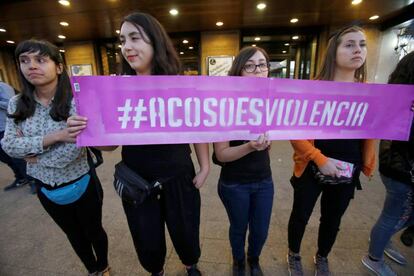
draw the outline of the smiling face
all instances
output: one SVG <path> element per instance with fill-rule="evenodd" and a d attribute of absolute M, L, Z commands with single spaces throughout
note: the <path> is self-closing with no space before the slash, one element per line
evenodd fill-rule
<path fill-rule="evenodd" d="M 144 31 L 140 26 L 136 27 L 135 25 L 131 23 L 126 21 L 122 25 L 120 33 L 121 51 L 123 56 L 127 61 L 131 68 L 135 70 L 137 74 L 144 75 L 150 75 L 152 70 L 152 62 L 154 54 L 154 50 L 147 35 Z"/>
<path fill-rule="evenodd" d="M 359 31 L 357 32 L 350 32 L 345 34 L 340 38 L 340 42 L 337 48 L 336 57 L 336 66 L 341 69 L 348 70 L 356 70 L 361 67 L 364 63 L 366 59 L 367 52 L 366 43 L 366 39 L 365 34 Z"/>
<path fill-rule="evenodd" d="M 20 69 L 22 73 L 26 80 L 34 86 L 39 87 L 47 85 L 54 83 L 57 85 L 58 79 L 58 75 L 62 73 L 62 67 L 56 64 L 49 56 L 41 55 L 40 56 L 39 51 L 35 52 L 25 52 L 19 55 L 19 63 Z"/>

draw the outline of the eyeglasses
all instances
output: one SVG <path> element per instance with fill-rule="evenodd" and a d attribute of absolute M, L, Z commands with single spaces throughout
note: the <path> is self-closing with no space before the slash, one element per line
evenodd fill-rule
<path fill-rule="evenodd" d="M 259 67 L 261 72 L 265 72 L 269 70 L 269 64 L 267 63 L 262 63 L 255 65 L 257 64 L 248 63 L 250 64 L 246 64 L 243 66 L 243 70 L 248 73 L 252 73 L 255 72 L 257 67 Z"/>

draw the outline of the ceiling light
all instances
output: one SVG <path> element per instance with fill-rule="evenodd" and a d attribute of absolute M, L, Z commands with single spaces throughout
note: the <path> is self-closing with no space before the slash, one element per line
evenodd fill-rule
<path fill-rule="evenodd" d="M 291 45 L 288 43 L 283 44 L 286 46 L 287 46 Z"/>
<path fill-rule="evenodd" d="M 60 4 L 64 6 L 70 6 L 70 2 L 66 0 L 60 0 L 58 1 L 59 3 Z"/>
<path fill-rule="evenodd" d="M 171 9 L 169 12 L 170 14 L 174 16 L 178 15 L 178 13 L 179 13 L 177 9 Z"/>
<path fill-rule="evenodd" d="M 375 20 L 379 18 L 379 16 L 378 15 L 374 15 L 370 17 L 369 20 Z"/>
<path fill-rule="evenodd" d="M 119 48 L 122 48 L 122 45 L 118 45 Z"/>
<path fill-rule="evenodd" d="M 186 44 L 190 41 L 186 40 L 183 40 L 182 43 L 184 44 Z"/>
<path fill-rule="evenodd" d="M 61 26 L 65 26 L 65 27 L 69 26 L 69 23 L 63 21 L 59 23 Z"/>
<path fill-rule="evenodd" d="M 284 50 L 283 52 L 282 50 L 282 53 L 286 53 L 288 52 Z"/>
<path fill-rule="evenodd" d="M 256 47 L 256 44 L 253 44 L 250 46 L 255 47 Z"/>
<path fill-rule="evenodd" d="M 264 3 L 260 3 L 257 5 L 257 9 L 262 10 L 266 8 L 266 4 Z"/>
<path fill-rule="evenodd" d="M 62 35 L 58 35 L 58 38 L 62 39 L 66 39 L 66 36 Z"/>
<path fill-rule="evenodd" d="M 220 21 L 215 23 L 217 24 L 215 25 L 219 26 L 223 26 L 224 23 Z"/>
<path fill-rule="evenodd" d="M 189 47 L 187 48 L 191 50 L 195 48 L 193 46 L 189 46 Z"/>
<path fill-rule="evenodd" d="M 10 44 L 14 44 L 15 42 L 11 40 L 7 40 L 6 42 Z"/>
<path fill-rule="evenodd" d="M 0 28 L 0 32 L 6 32 L 6 29 L 2 28 Z"/>
<path fill-rule="evenodd" d="M 361 3 L 363 1 L 361 0 L 354 0 L 350 3 L 353 5 L 357 5 Z"/>
<path fill-rule="evenodd" d="M 118 30 L 114 31 L 118 34 L 120 34 L 120 30 Z"/>
<path fill-rule="evenodd" d="M 259 37 L 255 37 L 254 40 L 256 41 L 260 41 L 262 39 Z"/>
<path fill-rule="evenodd" d="M 292 36 L 292 39 L 295 40 L 299 39 L 299 36 Z"/>
<path fill-rule="evenodd" d="M 184 52 L 180 52 L 180 55 L 184 55 Z"/>
<path fill-rule="evenodd" d="M 293 18 L 289 21 L 292 23 L 297 23 L 299 21 L 298 18 Z"/>
<path fill-rule="evenodd" d="M 64 49 L 60 49 L 59 52 L 64 53 L 66 51 Z"/>

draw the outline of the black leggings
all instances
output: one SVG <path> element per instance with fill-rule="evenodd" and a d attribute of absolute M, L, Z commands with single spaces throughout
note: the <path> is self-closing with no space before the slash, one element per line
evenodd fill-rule
<path fill-rule="evenodd" d="M 87 269 L 89 273 L 104 270 L 108 265 L 107 254 L 108 256 L 108 239 L 102 225 L 102 201 L 98 193 L 101 188 L 99 183 L 91 177 L 88 187 L 84 194 L 78 200 L 73 203 L 65 205 L 58 205 L 51 201 L 39 190 L 37 194 L 41 203 L 44 208 L 56 223 L 66 234 L 73 248 Z"/>
<path fill-rule="evenodd" d="M 174 247 L 183 264 L 189 266 L 197 263 L 201 253 L 199 243 L 200 207 L 200 195 L 199 191 L 192 182 L 194 174 L 190 174 L 177 177 L 167 183 L 164 184 L 160 196 L 152 195 L 139 205 L 135 206 L 124 201 L 123 206 L 139 260 L 142 266 L 150 273 L 157 273 L 163 270 L 166 253 L 165 224 L 166 224 Z"/>
<path fill-rule="evenodd" d="M 288 225 L 288 237 L 289 249 L 295 253 L 299 253 L 302 239 L 305 231 L 306 226 L 311 215 L 314 207 L 319 196 L 322 192 L 320 212 L 321 213 L 318 237 L 318 254 L 323 257 L 327 257 L 335 242 L 341 221 L 341 219 L 354 195 L 355 188 L 355 184 L 322 185 L 317 183 L 313 176 L 309 166 L 308 166 L 303 174 L 299 178 L 292 176 L 291 183 L 294 189 L 294 199 L 293 206 Z"/>

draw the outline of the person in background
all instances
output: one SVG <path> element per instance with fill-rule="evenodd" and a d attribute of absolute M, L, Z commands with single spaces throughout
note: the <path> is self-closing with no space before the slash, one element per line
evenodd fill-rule
<path fill-rule="evenodd" d="M 22 159 L 13 158 L 8 155 L 4 151 L 0 146 L 0 161 L 8 165 L 12 169 L 14 173 L 15 179 L 12 183 L 4 187 L 4 191 L 8 191 L 17 188 L 22 187 L 30 182 L 27 176 L 26 171 L 26 162 Z M 0 140 L 3 138 L 5 130 L 6 124 L 7 112 L 7 108 L 10 100 L 15 94 L 15 90 L 10 86 L 4 82 L 0 82 Z"/>
<path fill-rule="evenodd" d="M 386 196 L 382 211 L 376 223 L 371 230 L 370 241 L 368 254 L 362 258 L 362 262 L 370 271 L 382 276 L 388 276 L 397 275 L 383 259 L 384 254 L 397 263 L 401 265 L 406 265 L 407 261 L 404 256 L 397 251 L 392 245 L 391 240 L 392 236 L 403 228 L 414 225 L 414 179 L 413 175 L 414 171 L 414 121 L 412 121 L 410 137 L 408 141 L 381 140 L 380 144 L 379 159 L 379 170 L 381 178 L 386 190 Z M 414 51 L 407 55 L 398 63 L 396 68 L 390 76 L 388 84 L 414 84 Z M 394 92 L 398 95 L 398 89 Z"/>
<path fill-rule="evenodd" d="M 414 224 L 413 226 L 407 227 L 403 232 L 400 237 L 401 242 L 405 245 L 408 246 L 412 246 L 414 242 Z"/>

